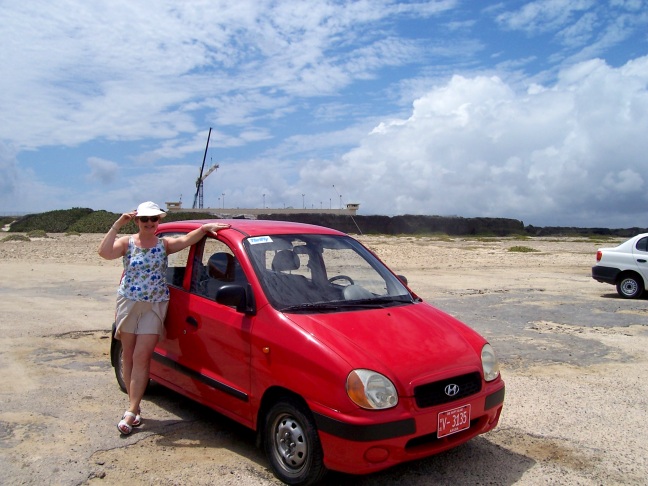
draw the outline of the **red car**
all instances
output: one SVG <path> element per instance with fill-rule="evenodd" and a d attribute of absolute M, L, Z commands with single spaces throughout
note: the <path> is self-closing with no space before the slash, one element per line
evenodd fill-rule
<path fill-rule="evenodd" d="M 505 387 L 493 349 L 481 335 L 452 317 L 431 306 L 408 289 L 405 278 L 394 274 L 369 250 L 349 235 L 323 227 L 287 222 L 228 219 L 230 227 L 169 258 L 167 277 L 172 294 L 166 321 L 167 336 L 155 349 L 150 378 L 256 431 L 276 477 L 290 484 L 310 484 L 320 480 L 328 469 L 355 474 L 369 473 L 448 450 L 496 427 L 503 405 Z M 191 231 L 207 221 L 182 221 L 159 225 L 158 236 L 171 237 Z M 112 340 L 111 358 L 119 384 L 123 388 L 120 341 Z"/>

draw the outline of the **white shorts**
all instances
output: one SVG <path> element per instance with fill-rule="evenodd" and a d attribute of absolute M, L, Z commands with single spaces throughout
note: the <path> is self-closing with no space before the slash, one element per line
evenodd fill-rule
<path fill-rule="evenodd" d="M 164 338 L 166 331 L 164 326 L 164 322 L 168 306 L 168 301 L 158 302 L 143 302 L 130 300 L 118 293 L 117 302 L 115 339 L 120 339 L 120 333 L 123 332 L 135 334 L 158 334 L 160 339 Z"/>

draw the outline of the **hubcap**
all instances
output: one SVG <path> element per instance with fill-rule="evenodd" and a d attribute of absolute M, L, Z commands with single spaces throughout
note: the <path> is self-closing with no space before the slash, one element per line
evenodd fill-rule
<path fill-rule="evenodd" d="M 637 283 L 633 280 L 627 280 L 623 281 L 621 286 L 623 291 L 626 295 L 632 295 L 636 293 L 638 288 Z"/>
<path fill-rule="evenodd" d="M 276 452 L 286 465 L 293 469 L 300 468 L 304 463 L 307 457 L 307 446 L 303 430 L 299 423 L 291 416 L 283 416 L 277 421 L 277 425 L 275 430 L 276 444 Z"/>

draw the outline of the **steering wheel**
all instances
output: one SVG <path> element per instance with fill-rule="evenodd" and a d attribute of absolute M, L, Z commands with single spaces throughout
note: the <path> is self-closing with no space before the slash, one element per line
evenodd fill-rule
<path fill-rule="evenodd" d="M 332 283 L 337 280 L 343 280 L 347 281 L 349 285 L 354 285 L 354 282 L 352 278 L 348 276 L 344 275 L 337 275 L 328 279 L 328 283 Z"/>

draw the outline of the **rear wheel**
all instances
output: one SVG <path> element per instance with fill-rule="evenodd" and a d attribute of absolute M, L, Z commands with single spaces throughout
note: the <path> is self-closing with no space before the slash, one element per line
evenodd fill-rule
<path fill-rule="evenodd" d="M 643 284 L 641 280 L 637 275 L 631 274 L 626 274 L 621 277 L 617 283 L 616 287 L 619 295 L 624 298 L 631 299 L 640 297 L 644 291 Z"/>
<path fill-rule="evenodd" d="M 320 480 L 327 471 L 323 463 L 323 453 L 316 428 L 309 410 L 298 399 L 286 398 L 272 406 L 266 416 L 264 435 L 264 448 L 273 471 L 278 478 L 287 484 L 294 485 L 310 485 Z"/>
<path fill-rule="evenodd" d="M 111 357 L 114 368 L 117 381 L 119 386 L 123 392 L 127 392 L 127 390 L 123 375 L 123 348 L 120 340 L 115 339 L 113 345 L 112 350 L 113 356 Z"/>

